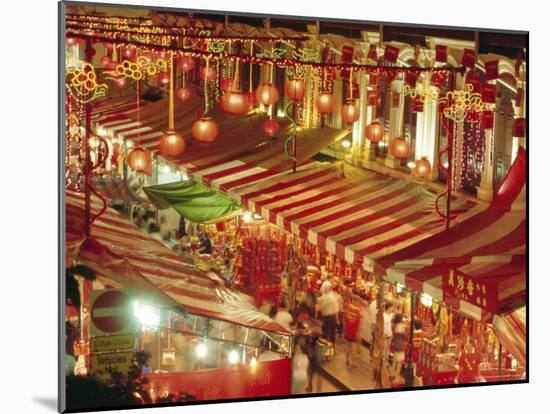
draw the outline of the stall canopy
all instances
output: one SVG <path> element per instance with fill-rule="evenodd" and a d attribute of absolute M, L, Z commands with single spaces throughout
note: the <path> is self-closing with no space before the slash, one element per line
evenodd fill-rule
<path fill-rule="evenodd" d="M 493 329 L 498 338 L 500 343 L 517 359 L 520 365 L 526 366 L 526 335 L 527 331 L 526 324 L 526 307 L 523 307 L 512 312 L 502 315 L 496 315 L 493 320 Z"/>
<path fill-rule="evenodd" d="M 521 148 L 495 196 L 489 208 L 436 235 L 377 261 L 377 269 L 386 275 L 388 279 L 411 287 L 418 291 L 427 293 L 439 300 L 443 300 L 477 319 L 488 318 L 493 314 L 502 314 L 526 305 L 526 152 Z"/>
<path fill-rule="evenodd" d="M 182 181 L 165 184 L 146 187 L 143 189 L 150 200 L 157 208 L 162 209 L 172 207 L 183 217 L 195 223 L 213 223 L 229 219 L 238 213 L 241 209 L 239 205 L 233 200 L 197 183 L 190 181 Z"/>
<path fill-rule="evenodd" d="M 288 331 L 259 311 L 251 303 L 252 299 L 241 293 L 226 288 L 217 276 L 203 273 L 185 262 L 183 258 L 170 250 L 160 242 L 142 231 L 122 215 L 110 208 L 98 219 L 94 222 L 90 236 L 83 242 L 84 197 L 82 193 L 67 191 L 66 206 L 66 231 L 68 247 L 80 246 L 77 259 L 121 286 L 132 289 L 158 304 L 173 307 L 178 304 L 190 313 L 239 325 L 277 333 L 288 334 Z M 102 206 L 101 200 L 92 197 L 92 214 L 96 215 Z"/>
<path fill-rule="evenodd" d="M 200 172 L 202 181 L 216 188 L 223 188 L 245 208 L 260 215 L 274 224 L 307 240 L 351 263 L 361 264 L 367 267 L 377 258 L 387 255 L 444 230 L 444 222 L 435 214 L 433 206 L 435 194 L 415 183 L 398 180 L 372 173 L 364 173 L 358 180 L 353 176 L 355 169 L 342 163 L 319 165 L 315 162 L 301 166 L 296 173 L 287 173 L 246 184 L 247 176 L 237 178 L 224 170 L 218 171 L 214 168 Z M 465 219 L 484 208 L 475 202 L 461 198 L 455 198 L 452 203 L 455 210 L 463 212 L 458 221 Z M 241 165 L 236 163 L 235 170 Z"/>

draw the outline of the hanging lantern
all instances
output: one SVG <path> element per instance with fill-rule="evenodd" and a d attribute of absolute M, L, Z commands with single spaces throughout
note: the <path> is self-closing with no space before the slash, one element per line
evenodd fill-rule
<path fill-rule="evenodd" d="M 101 65 L 105 67 L 109 66 L 112 62 L 112 59 L 108 56 L 104 55 L 106 56 L 101 57 L 100 62 Z"/>
<path fill-rule="evenodd" d="M 262 127 L 265 133 L 270 137 L 272 137 L 278 132 L 279 128 L 279 124 L 273 119 L 268 118 L 263 122 Z"/>
<path fill-rule="evenodd" d="M 229 78 L 225 78 L 220 81 L 220 89 L 221 87 L 222 91 L 227 92 L 231 90 L 233 82 L 233 79 Z"/>
<path fill-rule="evenodd" d="M 114 81 L 114 86 L 119 89 L 123 89 L 127 86 L 128 82 L 127 78 L 122 78 Z"/>
<path fill-rule="evenodd" d="M 238 91 L 229 91 L 222 96 L 220 100 L 220 105 L 223 110 L 228 113 L 237 114 L 243 114 L 247 112 L 249 107 L 249 103 L 246 95 Z"/>
<path fill-rule="evenodd" d="M 160 84 L 164 86 L 169 84 L 170 82 L 170 74 L 167 72 L 161 72 L 157 75 L 157 79 Z"/>
<path fill-rule="evenodd" d="M 299 79 L 294 79 L 287 82 L 285 87 L 285 91 L 288 97 L 289 97 L 295 102 L 301 101 L 304 98 L 306 90 L 304 81 Z"/>
<path fill-rule="evenodd" d="M 195 63 L 194 59 L 189 56 L 182 56 L 177 59 L 177 66 L 185 73 L 190 71 L 194 69 L 195 65 Z"/>
<path fill-rule="evenodd" d="M 333 112 L 335 108 L 336 103 L 335 98 L 330 92 L 321 92 L 317 97 L 316 102 L 316 106 L 320 114 L 328 114 Z"/>
<path fill-rule="evenodd" d="M 374 121 L 366 127 L 365 128 L 365 135 L 368 140 L 376 144 L 383 138 L 384 134 L 384 128 L 382 124 L 378 121 Z"/>
<path fill-rule="evenodd" d="M 184 151 L 186 146 L 184 138 L 175 130 L 168 130 L 161 138 L 159 144 L 159 149 L 162 154 L 166 156 L 176 156 L 182 154 Z"/>
<path fill-rule="evenodd" d="M 394 158 L 401 159 L 407 159 L 410 154 L 411 148 L 409 143 L 404 138 L 399 136 L 394 138 L 391 140 L 389 149 L 390 153 Z"/>
<path fill-rule="evenodd" d="M 184 86 L 179 88 L 175 91 L 176 96 L 179 100 L 183 102 L 190 98 L 190 97 L 192 93 L 189 87 Z"/>
<path fill-rule="evenodd" d="M 216 69 L 210 66 L 201 67 L 199 75 L 201 80 L 209 82 L 215 81 L 217 77 L 217 74 Z"/>
<path fill-rule="evenodd" d="M 141 173 L 149 173 L 151 164 L 152 163 L 150 151 L 144 149 L 139 147 L 134 149 L 128 154 L 127 159 L 128 165 L 135 171 Z"/>
<path fill-rule="evenodd" d="M 247 101 L 249 110 L 253 110 L 258 104 L 255 93 L 251 91 L 246 94 Z"/>
<path fill-rule="evenodd" d="M 349 100 L 342 106 L 341 113 L 342 119 L 347 123 L 352 124 L 360 119 L 360 111 L 354 100 Z"/>
<path fill-rule="evenodd" d="M 216 123 L 212 118 L 208 117 L 204 117 L 196 121 L 193 125 L 191 132 L 194 139 L 200 143 L 208 143 L 213 142 L 217 138 L 219 131 L 218 125 Z"/>
<path fill-rule="evenodd" d="M 124 58 L 131 59 L 135 54 L 135 49 L 127 46 L 123 48 L 122 54 Z"/>
<path fill-rule="evenodd" d="M 257 88 L 255 93 L 257 101 L 262 104 L 267 106 L 276 103 L 279 98 L 279 93 L 276 87 L 269 83 L 265 83 Z"/>
<path fill-rule="evenodd" d="M 421 159 L 416 161 L 414 170 L 413 171 L 415 175 L 419 178 L 420 178 L 424 179 L 429 177 L 431 170 L 431 165 L 429 161 L 426 157 L 422 157 Z"/>

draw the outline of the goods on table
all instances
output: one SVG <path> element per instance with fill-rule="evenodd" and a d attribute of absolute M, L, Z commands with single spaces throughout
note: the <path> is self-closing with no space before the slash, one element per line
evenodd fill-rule
<path fill-rule="evenodd" d="M 321 362 L 322 361 L 327 361 L 331 360 L 334 356 L 334 348 L 333 344 L 321 338 L 322 339 L 318 339 L 317 354 L 317 360 Z"/>

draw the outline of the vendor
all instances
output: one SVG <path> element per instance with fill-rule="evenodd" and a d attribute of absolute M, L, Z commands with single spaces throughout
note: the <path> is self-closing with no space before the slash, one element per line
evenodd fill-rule
<path fill-rule="evenodd" d="M 212 254 L 212 243 L 208 236 L 205 232 L 202 232 L 199 237 L 200 237 L 199 244 L 200 249 L 199 252 L 201 254 Z"/>

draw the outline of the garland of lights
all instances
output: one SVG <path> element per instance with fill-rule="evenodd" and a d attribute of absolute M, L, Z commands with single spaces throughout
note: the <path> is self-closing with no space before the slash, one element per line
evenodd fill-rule
<path fill-rule="evenodd" d="M 179 56 L 187 55 L 196 58 L 219 60 L 230 60 L 240 62 L 249 62 L 260 65 L 269 64 L 285 67 L 291 66 L 300 67 L 309 67 L 327 70 L 327 80 L 331 81 L 336 71 L 347 70 L 361 71 L 369 73 L 387 74 L 393 76 L 399 73 L 420 73 L 427 72 L 431 73 L 442 72 L 464 72 L 465 67 L 406 67 L 382 65 L 375 65 L 348 63 L 339 63 L 307 62 L 293 58 L 286 58 L 276 59 L 268 57 L 248 56 L 222 52 L 218 53 L 208 51 L 193 49 L 184 49 L 165 45 L 151 44 L 141 41 L 133 41 L 120 39 L 116 39 L 88 34 L 80 33 L 74 33 L 74 37 L 80 37 L 84 38 L 91 37 L 97 41 L 114 42 L 136 48 L 139 47 L 149 51 L 162 52 L 173 52 Z"/>

